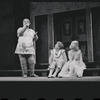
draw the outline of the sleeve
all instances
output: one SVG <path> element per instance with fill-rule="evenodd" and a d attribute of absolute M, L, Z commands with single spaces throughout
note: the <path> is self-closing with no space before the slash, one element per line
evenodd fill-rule
<path fill-rule="evenodd" d="M 21 33 L 20 31 L 23 29 L 21 27 L 17 29 L 17 35 L 18 37 L 23 35 Z"/>

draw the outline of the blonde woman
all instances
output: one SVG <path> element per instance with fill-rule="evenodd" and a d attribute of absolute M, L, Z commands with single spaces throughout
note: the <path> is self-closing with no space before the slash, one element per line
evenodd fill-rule
<path fill-rule="evenodd" d="M 58 41 L 55 45 L 54 49 L 52 50 L 50 55 L 49 62 L 50 66 L 49 67 L 49 73 L 48 78 L 52 77 L 55 78 L 61 69 L 62 67 L 65 63 L 66 61 L 67 63 L 67 59 L 65 51 L 63 48 L 64 47 L 62 42 Z"/>
<path fill-rule="evenodd" d="M 72 41 L 69 48 L 70 49 L 68 53 L 68 56 L 69 60 L 70 61 L 66 62 L 58 76 L 61 77 L 82 77 L 83 76 L 83 72 L 85 68 L 86 70 L 86 66 L 84 62 L 83 62 L 81 50 L 79 49 L 79 45 L 78 41 Z"/>

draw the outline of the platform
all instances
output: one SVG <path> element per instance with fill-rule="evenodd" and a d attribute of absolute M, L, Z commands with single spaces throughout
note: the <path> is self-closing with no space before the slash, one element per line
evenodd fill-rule
<path fill-rule="evenodd" d="M 33 77 L 24 78 L 22 77 L 0 77 L 0 100 L 96 100 L 97 97 L 97 100 L 100 100 L 100 77 L 98 76 L 93 76 L 91 77 L 73 78 L 56 78 L 38 77 L 39 78 Z"/>
<path fill-rule="evenodd" d="M 35 82 L 70 82 L 68 81 L 72 82 L 76 82 L 74 81 L 79 82 L 100 82 L 100 76 L 96 76 L 86 77 L 87 76 L 80 78 L 54 78 L 40 77 L 29 77 L 25 78 L 21 77 L 0 77 L 0 82 L 4 81 L 8 82 L 6 81 L 10 82 L 8 81 L 14 81 L 12 82 L 16 81 L 14 82 L 18 81 L 20 82 L 24 81 L 28 82 L 26 81 Z"/>

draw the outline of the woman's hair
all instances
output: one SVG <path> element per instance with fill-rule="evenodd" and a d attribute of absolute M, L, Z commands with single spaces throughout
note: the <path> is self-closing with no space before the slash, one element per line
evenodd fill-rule
<path fill-rule="evenodd" d="M 64 46 L 63 43 L 60 41 L 57 42 L 57 43 L 61 50 L 62 48 L 63 50 Z"/>
<path fill-rule="evenodd" d="M 69 49 L 73 49 L 78 46 L 79 46 L 79 45 L 78 41 L 74 40 L 75 41 L 72 41 L 69 47 Z"/>

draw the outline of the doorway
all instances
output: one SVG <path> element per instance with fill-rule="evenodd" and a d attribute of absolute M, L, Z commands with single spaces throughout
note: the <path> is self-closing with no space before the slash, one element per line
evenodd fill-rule
<path fill-rule="evenodd" d="M 37 33 L 39 38 L 38 39 L 36 43 L 36 64 L 48 63 L 48 32 L 47 19 L 47 15 L 43 15 L 39 16 L 35 16 L 35 31 L 39 32 Z"/>

